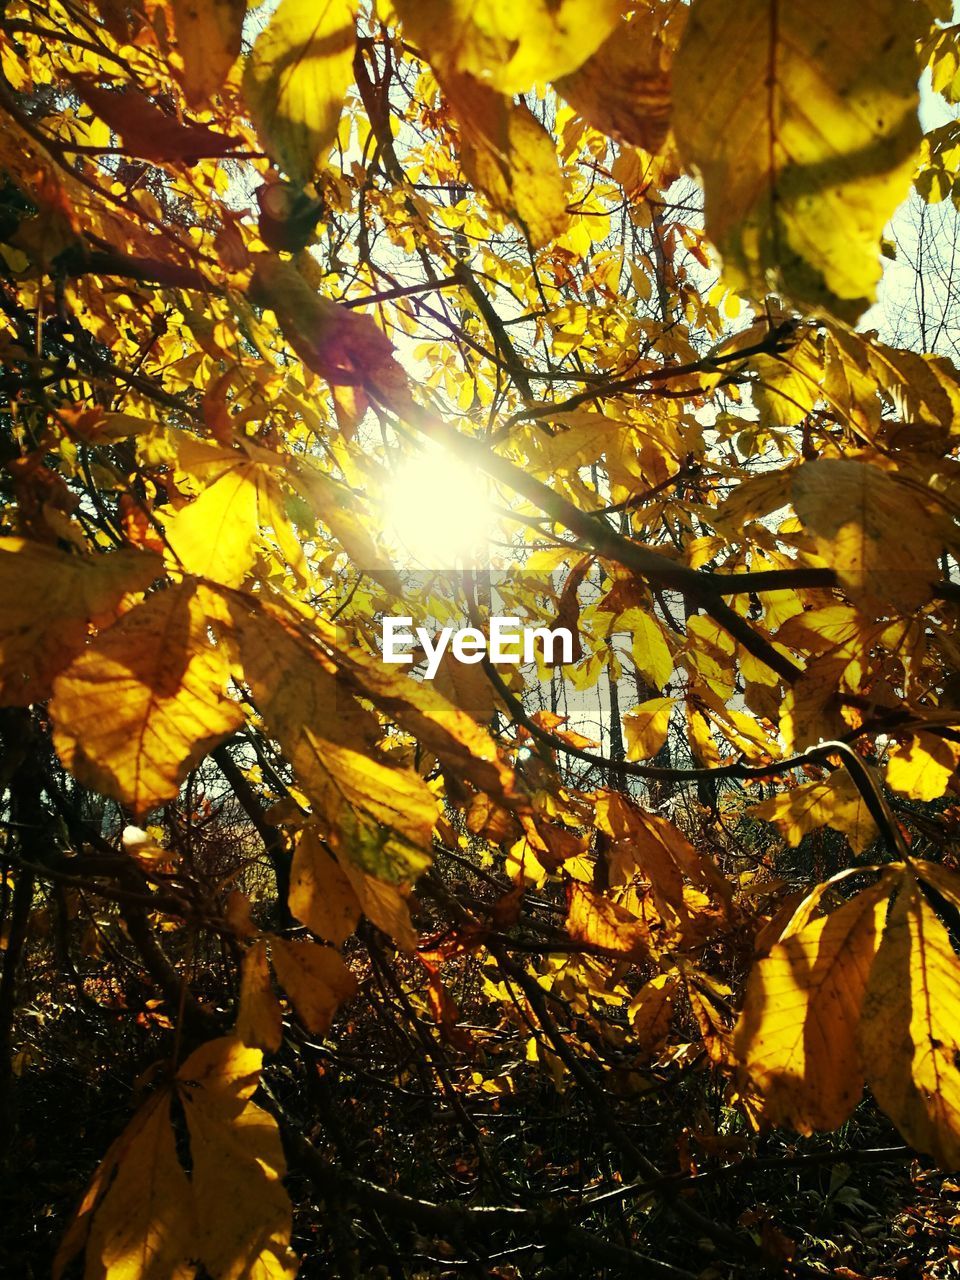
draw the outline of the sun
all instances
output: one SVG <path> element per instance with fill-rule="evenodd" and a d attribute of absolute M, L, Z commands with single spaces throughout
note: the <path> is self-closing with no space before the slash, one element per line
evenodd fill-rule
<path fill-rule="evenodd" d="M 405 459 L 394 472 L 385 495 L 384 516 L 387 533 L 396 543 L 406 567 L 425 570 L 460 568 L 483 568 L 489 564 L 489 541 L 492 533 L 493 517 L 487 479 L 481 471 L 468 465 L 437 445 L 429 445 L 415 456 Z"/>

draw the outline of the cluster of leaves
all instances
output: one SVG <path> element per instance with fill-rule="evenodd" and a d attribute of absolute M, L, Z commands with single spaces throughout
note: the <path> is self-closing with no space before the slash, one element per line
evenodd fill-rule
<path fill-rule="evenodd" d="M 929 200 L 954 190 L 960 147 L 918 125 L 918 79 L 930 64 L 935 90 L 953 93 L 959 34 L 942 3 L 537 0 L 515 5 L 456 0 L 283 0 L 267 18 L 237 0 L 13 1 L 0 19 L 0 361 L 0 689 L 4 795 L 0 1103 L 10 1119 L 15 1080 L 31 1069 L 18 1017 L 45 913 L 57 917 L 53 955 L 86 1006 L 128 1010 L 155 1033 L 162 1061 L 137 1086 L 149 1094 L 102 1160 L 57 1258 L 93 1277 L 279 1277 L 295 1273 L 287 1160 L 323 1198 L 442 1240 L 550 1233 L 612 1266 L 690 1273 L 587 1230 L 592 1199 L 530 1205 L 516 1170 L 499 1170 L 465 1102 L 549 1087 L 584 1099 L 618 1172 L 641 1180 L 633 1190 L 740 1260 L 787 1255 L 775 1231 L 732 1230 L 699 1212 L 624 1121 L 634 1100 L 701 1074 L 719 1082 L 719 1118 L 698 1135 L 713 1156 L 775 1124 L 806 1134 L 843 1125 L 868 1087 L 908 1143 L 949 1169 L 960 1166 L 956 815 L 946 804 L 960 758 L 956 668 L 960 373 L 946 357 L 889 347 L 855 326 L 877 293 L 883 228 L 914 185 Z M 435 684 L 378 658 L 380 617 L 483 621 L 492 596 L 482 574 L 404 571 L 381 513 L 398 461 L 429 446 L 486 475 L 503 533 L 496 592 L 526 626 L 569 625 L 578 638 L 571 665 L 445 667 Z M 277 1087 L 291 1055 L 316 1067 L 338 1035 L 375 1016 L 415 1053 L 371 1055 L 369 1075 L 390 1091 L 424 1076 L 456 1114 L 476 1153 L 471 1197 L 437 1203 L 357 1177 L 332 1135 L 319 1140 Z M 573 730 L 564 699 L 597 690 L 606 712 L 599 744 Z M 792 866 L 761 823 L 797 847 L 831 827 L 830 865 Z M 153 994 L 138 1004 L 122 986 L 134 971 Z"/>

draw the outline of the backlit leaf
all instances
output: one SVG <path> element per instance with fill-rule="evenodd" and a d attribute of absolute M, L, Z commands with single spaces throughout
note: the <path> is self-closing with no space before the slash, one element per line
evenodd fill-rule
<path fill-rule="evenodd" d="M 655 1055 L 668 1035 L 675 1010 L 675 1003 L 678 986 L 676 979 L 670 975 L 661 973 L 644 984 L 630 1002 L 627 1013 L 633 1030 L 632 1046 L 636 1047 L 638 1053 L 649 1059 Z"/>
<path fill-rule="evenodd" d="M 671 712 L 676 700 L 672 698 L 659 698 L 650 700 L 635 708 L 624 716 L 624 724 L 627 746 L 627 759 L 633 760 L 647 759 L 657 754 L 666 740 Z"/>
<path fill-rule="evenodd" d="M 165 1091 L 153 1097 L 133 1119 L 122 1137 L 123 1151 L 113 1180 L 96 1213 L 87 1242 L 85 1280 L 120 1280 L 128 1276 L 143 1280 L 187 1280 L 195 1274 L 191 1260 L 196 1231 L 190 1185 L 177 1157 L 173 1130 L 170 1123 L 170 1095 Z"/>
<path fill-rule="evenodd" d="M 231 586 L 239 585 L 254 562 L 257 552 L 256 541 L 259 525 L 256 465 L 250 464 L 229 470 L 201 492 L 198 497 L 175 514 L 166 524 L 165 532 L 168 543 L 185 571 Z"/>
<path fill-rule="evenodd" d="M 859 791 L 845 769 L 837 769 L 826 778 L 802 784 L 792 789 L 780 792 L 749 808 L 752 815 L 775 824 L 788 844 L 795 847 L 807 833 L 827 824 L 847 836 L 855 852 L 863 852 L 877 836 L 877 827 Z"/>
<path fill-rule="evenodd" d="M 292 864 L 289 903 L 292 914 L 321 938 L 339 946 L 353 933 L 360 918 L 361 906 L 348 878 L 341 869 L 331 851 L 323 847 L 312 828 L 305 828 L 297 841 Z"/>
<path fill-rule="evenodd" d="M 85 641 L 91 619 L 106 624 L 124 594 L 144 590 L 160 572 L 159 559 L 147 553 L 123 551 L 96 557 L 70 554 L 54 547 L 20 538 L 0 538 L 0 702 L 6 705 L 24 705 L 47 698 L 54 676 L 69 663 Z"/>
<path fill-rule="evenodd" d="M 853 322 L 873 299 L 881 268 L 879 242 L 886 222 L 908 192 L 919 142 L 917 68 L 913 43 L 919 34 L 920 6 L 877 0 L 854 6 L 823 0 L 784 6 L 776 0 L 745 0 L 733 9 L 722 0 L 695 0 L 674 65 L 674 127 L 682 155 L 703 174 L 707 231 L 723 255 L 726 277 L 732 286 L 762 300 L 769 289 L 781 287 L 794 301 L 827 309 Z"/>
<path fill-rule="evenodd" d="M 288 1248 L 291 1232 L 291 1204 L 282 1183 L 287 1167 L 275 1119 L 249 1099 L 258 1085 L 262 1054 L 229 1037 L 207 1042 L 184 1062 L 177 1074 L 178 1090 L 187 1122 L 192 1165 L 191 1181 L 197 1224 L 197 1255 L 213 1280 L 287 1280 L 296 1274 L 296 1260 Z"/>
<path fill-rule="evenodd" d="M 254 942 L 246 952 L 243 962 L 236 1031 L 238 1038 L 244 1045 L 269 1052 L 276 1052 L 282 1040 L 282 1017 L 280 1007 L 272 987 L 265 943 L 259 940 Z"/>
<path fill-rule="evenodd" d="M 776 1124 L 787 1124 L 801 1132 L 835 1128 L 847 1118 L 862 1094 L 864 1069 L 856 1043 L 856 1031 L 867 982 L 885 916 L 889 887 L 882 882 L 860 893 L 837 910 L 808 924 L 780 940 L 752 969 L 744 997 L 744 1008 L 734 1034 L 734 1051 L 763 1098 L 764 1115 Z"/>
<path fill-rule="evenodd" d="M 819 552 L 836 571 L 842 583 L 853 599 L 891 600 L 906 610 L 914 607 L 931 594 L 931 585 L 938 577 L 937 557 L 945 540 L 944 520 L 933 510 L 918 510 L 906 526 L 900 517 L 910 490 L 891 475 L 868 463 L 847 459 L 820 459 L 804 463 L 793 474 L 792 501 L 800 521 L 813 533 Z"/>
<path fill-rule="evenodd" d="M 575 882 L 570 887 L 566 925 L 568 932 L 573 939 L 613 953 L 625 955 L 637 960 L 648 958 L 651 952 L 652 944 L 649 929 L 644 921 L 611 899 L 593 892 L 585 886 Z"/>
<path fill-rule="evenodd" d="M 670 50 L 663 38 L 660 26 L 665 10 L 638 8 L 627 23 L 618 22 L 600 47 L 577 70 L 555 81 L 555 88 L 585 120 L 602 132 L 619 141 L 656 153 L 663 146 L 669 129 L 671 101 Z M 675 6 L 673 14 L 682 20 L 683 9 Z"/>
<path fill-rule="evenodd" d="M 335 137 L 346 91 L 351 81 L 355 33 L 356 4 L 351 0 L 282 0 L 253 46 L 243 77 L 248 106 L 261 137 L 294 182 L 304 184 L 313 179 L 323 152 Z"/>
<path fill-rule="evenodd" d="M 926 801 L 934 800 L 944 795 L 949 781 L 956 769 L 960 753 L 957 744 L 932 734 L 921 733 L 912 737 L 904 744 L 894 749 L 888 758 L 884 778 L 893 790 L 917 800 Z"/>
<path fill-rule="evenodd" d="M 619 18 L 622 6 L 614 0 L 529 0 L 522 4 L 507 4 L 489 0 L 393 0 L 408 36 L 439 66 L 447 71 L 471 74 L 505 95 L 525 92 L 537 81 L 547 81 L 574 71 L 600 45 Z"/>
<path fill-rule="evenodd" d="M 465 174 L 489 199 L 493 207 L 522 224 L 534 246 L 545 245 L 568 229 L 568 199 L 554 144 L 549 134 L 523 103 L 515 104 L 480 81 L 466 74 L 448 74 L 440 81 L 458 122 L 460 133 L 460 158 Z"/>
<path fill-rule="evenodd" d="M 960 1167 L 960 963 L 948 935 L 911 872 L 905 872 L 866 989 L 860 1028 L 860 1045 L 868 1083 L 879 1104 L 911 1145 L 932 1155 L 943 1168 Z"/>
<path fill-rule="evenodd" d="M 54 744 L 65 766 L 86 784 L 123 802 L 138 816 L 175 797 L 189 770 L 243 721 L 242 708 L 224 694 L 229 672 L 226 656 L 207 639 L 207 615 L 201 590 L 185 583 L 155 593 L 101 634 L 56 680 L 50 710 L 54 725 Z"/>
<path fill-rule="evenodd" d="M 177 37 L 177 45 L 184 63 L 183 82 L 186 99 L 195 106 L 203 105 L 220 89 L 240 53 L 243 24 L 247 9 L 246 0 L 170 0 Z"/>
<path fill-rule="evenodd" d="M 430 861 L 430 840 L 437 813 L 437 802 L 425 783 L 411 770 L 391 766 L 376 759 L 372 748 L 380 730 L 374 717 L 358 705 L 347 684 L 339 681 L 335 664 L 324 651 L 302 638 L 280 612 L 248 608 L 237 600 L 231 608 L 232 633 L 245 678 L 268 725 L 295 769 L 333 848 L 343 851 L 366 870 L 395 881 L 413 879 Z"/>

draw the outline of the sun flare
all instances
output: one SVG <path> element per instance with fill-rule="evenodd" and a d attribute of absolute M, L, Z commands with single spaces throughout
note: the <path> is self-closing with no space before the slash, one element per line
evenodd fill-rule
<path fill-rule="evenodd" d="M 437 446 L 431 446 L 402 463 L 394 473 L 385 496 L 384 513 L 386 528 L 409 568 L 428 570 L 462 567 L 484 568 L 489 562 L 489 541 L 492 533 L 493 515 L 486 476 Z"/>

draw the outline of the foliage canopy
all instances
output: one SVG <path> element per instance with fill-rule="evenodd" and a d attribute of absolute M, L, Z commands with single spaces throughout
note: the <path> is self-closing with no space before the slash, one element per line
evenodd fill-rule
<path fill-rule="evenodd" d="M 733 1263 L 788 1260 L 794 1245 L 773 1225 L 727 1227 L 686 1193 L 707 1160 L 757 1160 L 758 1133 L 836 1131 L 869 1094 L 912 1150 L 960 1168 L 960 871 L 957 867 L 958 678 L 960 373 L 947 355 L 886 344 L 861 321 L 877 295 L 886 226 L 913 190 L 932 203 L 955 197 L 960 124 L 920 131 L 920 76 L 950 104 L 960 95 L 959 32 L 940 0 L 703 0 L 482 2 L 459 0 L 288 0 L 248 12 L 242 0 L 12 0 L 0 20 L 0 724 L 3 800 L 0 1098 L 9 1160 L 27 1128 L 14 1109 L 56 1031 L 85 1045 L 96 1075 L 114 1053 L 129 1097 L 58 1252 L 55 1273 L 96 1280 L 279 1279 L 320 1258 L 341 1274 L 444 1274 L 444 1255 L 489 1260 L 542 1239 L 612 1270 L 689 1277 L 694 1260 L 643 1241 L 641 1221 L 665 1214 Z M 412 567 L 382 514 L 404 460 L 434 450 L 485 477 L 495 524 L 482 564 Z M 381 617 L 479 624 L 493 611 L 576 632 L 575 661 L 563 668 L 444 665 L 436 682 L 379 661 Z M 563 1110 L 590 1120 L 574 1175 L 503 1153 L 495 1121 Z M 638 1115 L 710 1092 L 715 1102 L 676 1136 L 646 1146 Z M 429 1116 L 443 1116 L 435 1179 L 400 1152 Z M 356 1238 L 321 1223 L 293 1233 L 318 1203 L 358 1221 Z M 372 1131 L 384 1152 L 354 1168 L 350 1135 Z M 614 1244 L 604 1214 L 627 1201 L 636 1208 Z M 397 1136 L 407 1100 L 427 1108 Z"/>

